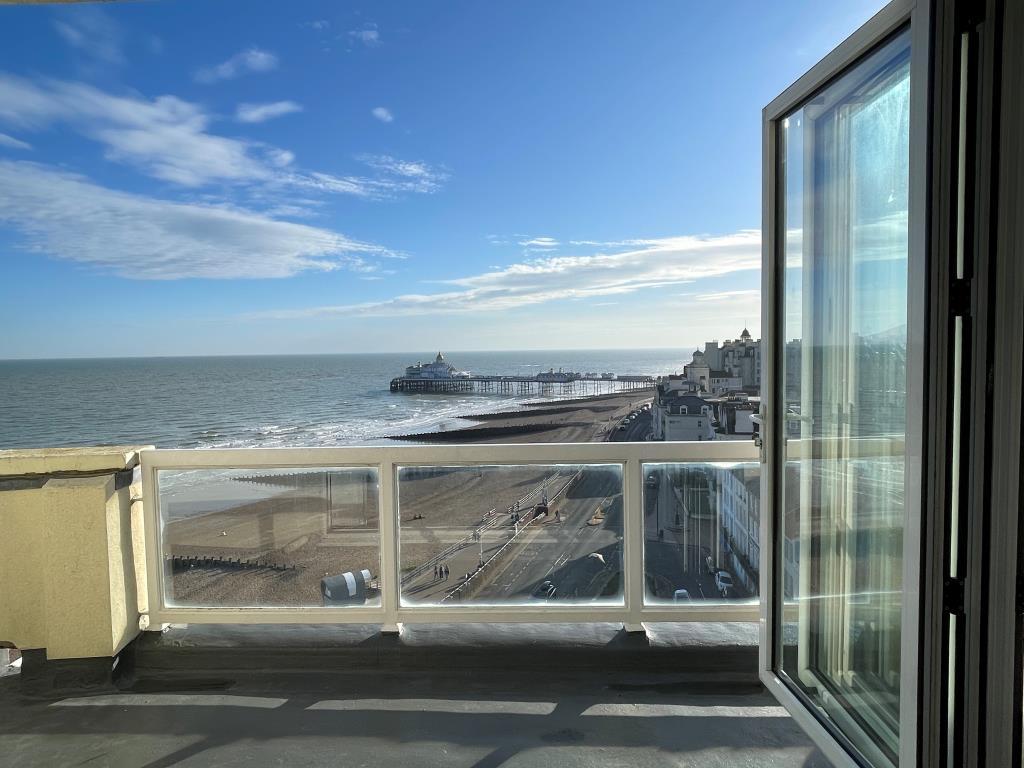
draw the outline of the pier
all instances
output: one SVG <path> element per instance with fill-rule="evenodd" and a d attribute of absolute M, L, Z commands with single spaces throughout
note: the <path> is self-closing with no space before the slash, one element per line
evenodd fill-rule
<path fill-rule="evenodd" d="M 542 394 L 595 394 L 634 391 L 651 388 L 655 385 L 654 377 L 643 375 L 618 376 L 614 378 L 583 376 L 553 380 L 531 376 L 493 376 L 478 375 L 466 377 L 432 378 L 403 376 L 391 379 L 390 390 L 394 392 L 447 394 L 452 393 L 493 393 L 519 395 Z"/>

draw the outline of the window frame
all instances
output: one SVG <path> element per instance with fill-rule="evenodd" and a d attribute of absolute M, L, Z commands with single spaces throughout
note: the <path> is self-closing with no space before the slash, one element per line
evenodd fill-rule
<path fill-rule="evenodd" d="M 931 7 L 928 0 L 894 0 L 763 109 L 762 325 L 764 329 L 762 418 L 767 427 L 763 438 L 762 511 L 761 627 L 759 665 L 761 680 L 824 753 L 838 766 L 887 765 L 892 763 L 881 750 L 862 755 L 842 732 L 859 726 L 839 707 L 828 710 L 833 722 L 817 711 L 811 700 L 780 675 L 781 597 L 786 575 L 777 536 L 784 535 L 781 518 L 783 412 L 780 407 L 784 381 L 782 374 L 786 348 L 783 311 L 785 227 L 779 216 L 783 199 L 779 170 L 780 122 L 909 25 L 911 42 L 911 99 L 908 251 L 907 402 L 919 405 L 906 413 L 903 579 L 904 590 L 901 630 L 899 765 L 918 765 L 920 728 L 922 703 L 919 691 L 923 663 L 933 652 L 921 642 L 921 587 L 923 575 L 922 510 L 926 495 L 923 480 L 925 433 L 928 307 L 928 195 L 929 101 L 931 82 Z"/>

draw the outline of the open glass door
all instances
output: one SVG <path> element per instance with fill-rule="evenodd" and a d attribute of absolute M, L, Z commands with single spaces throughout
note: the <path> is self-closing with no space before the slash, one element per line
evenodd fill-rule
<path fill-rule="evenodd" d="M 920 454 L 923 410 L 921 369 L 925 295 L 921 178 L 923 103 L 927 36 L 917 33 L 925 11 L 903 1 L 891 4 L 765 109 L 765 329 L 769 329 L 764 399 L 766 468 L 762 496 L 768 503 L 763 540 L 771 542 L 770 559 L 763 571 L 762 679 L 837 765 L 915 765 L 916 695 L 921 507 Z"/>

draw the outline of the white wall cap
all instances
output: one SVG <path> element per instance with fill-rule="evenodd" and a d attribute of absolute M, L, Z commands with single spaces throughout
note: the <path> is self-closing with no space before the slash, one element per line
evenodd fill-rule
<path fill-rule="evenodd" d="M 0 476 L 42 475 L 67 472 L 113 472 L 133 468 L 139 463 L 139 451 L 153 446 L 96 446 L 94 447 L 47 448 L 0 450 Z"/>

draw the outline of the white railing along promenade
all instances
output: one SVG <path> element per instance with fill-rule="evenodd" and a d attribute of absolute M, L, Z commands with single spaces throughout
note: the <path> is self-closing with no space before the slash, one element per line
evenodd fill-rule
<path fill-rule="evenodd" d="M 638 630 L 643 622 L 684 621 L 758 620 L 759 612 L 757 602 L 693 602 L 668 605 L 644 603 L 644 510 L 643 493 L 646 463 L 751 463 L 759 460 L 758 448 L 750 440 L 673 443 L 651 442 L 634 443 L 411 445 L 321 448 L 143 450 L 142 467 L 149 611 L 144 620 L 150 626 L 173 623 L 376 623 L 393 632 L 401 623 L 476 622 L 613 622 Z M 399 561 L 398 472 L 401 467 L 460 466 L 504 466 L 604 465 L 618 467 L 622 476 L 623 512 L 623 592 L 620 604 L 560 601 L 491 605 L 473 600 L 439 604 L 402 603 Z M 163 529 L 158 480 L 160 470 L 259 470 L 263 469 L 363 468 L 376 470 L 380 552 L 380 605 L 310 607 L 179 607 L 166 604 Z"/>

